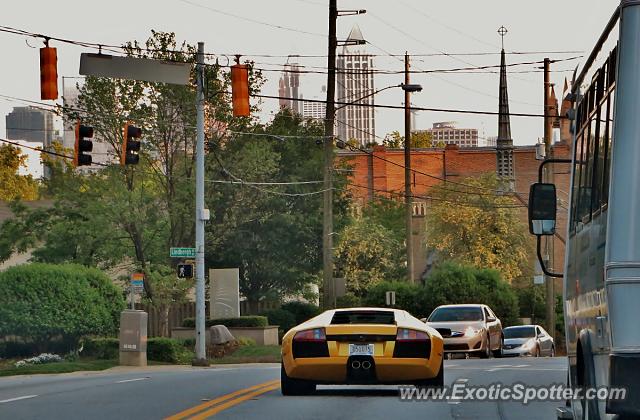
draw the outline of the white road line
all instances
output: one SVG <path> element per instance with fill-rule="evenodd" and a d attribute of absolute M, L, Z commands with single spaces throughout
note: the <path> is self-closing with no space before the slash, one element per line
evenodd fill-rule
<path fill-rule="evenodd" d="M 457 378 L 455 382 L 464 383 L 466 383 L 470 380 L 466 378 Z"/>
<path fill-rule="evenodd" d="M 39 396 L 37 395 L 26 395 L 28 396 L 24 396 L 8 399 L 4 400 L 0 400 L 0 403 L 6 403 L 21 400 L 33 398 Z"/>
<path fill-rule="evenodd" d="M 118 381 L 115 383 L 125 383 L 139 381 L 145 380 L 149 379 L 149 377 L 145 377 L 143 378 L 139 378 L 124 380 Z"/>

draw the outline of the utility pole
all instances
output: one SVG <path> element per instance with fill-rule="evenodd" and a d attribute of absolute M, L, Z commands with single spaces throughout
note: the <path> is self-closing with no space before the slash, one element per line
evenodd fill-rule
<path fill-rule="evenodd" d="M 409 89 L 404 89 L 405 94 L 404 103 L 404 123 L 405 127 L 404 154 L 405 193 L 406 245 L 407 269 L 407 276 L 409 283 L 414 283 L 414 278 L 413 240 L 412 235 L 413 228 L 412 224 L 413 214 L 413 209 L 411 189 L 411 116 L 410 99 L 411 95 Z M 404 86 L 410 86 L 410 75 L 409 70 L 410 66 L 408 53 L 405 53 L 405 63 Z"/>
<path fill-rule="evenodd" d="M 196 153 L 196 199 L 195 218 L 196 236 L 196 306 L 196 345 L 195 358 L 191 364 L 198 366 L 204 366 L 208 365 L 206 357 L 205 312 L 205 292 L 204 279 L 205 275 L 204 256 L 204 232 L 205 222 L 208 218 L 204 206 L 204 43 L 199 41 L 198 46 L 196 73 L 197 90 L 196 103 L 197 118 L 196 123 L 197 136 Z"/>
<path fill-rule="evenodd" d="M 549 159 L 553 158 L 551 145 L 552 139 L 552 122 L 549 103 L 550 95 L 550 59 L 545 57 L 544 62 L 544 131 L 545 159 Z M 555 339 L 555 303 L 554 278 L 549 276 L 545 276 L 546 294 L 547 329 L 549 334 Z M 546 236 L 544 250 L 548 266 L 552 268 L 554 260 L 553 249 L 553 237 Z M 553 183 L 553 164 L 546 165 L 544 176 L 544 182 Z"/>
<path fill-rule="evenodd" d="M 329 15 L 327 77 L 327 86 L 326 109 L 324 133 L 324 178 L 323 209 L 323 307 L 328 308 L 335 305 L 335 291 L 333 275 L 333 192 L 332 183 L 333 171 L 333 147 L 335 104 L 335 83 L 337 36 L 337 19 L 338 15 L 337 0 L 329 0 Z"/>

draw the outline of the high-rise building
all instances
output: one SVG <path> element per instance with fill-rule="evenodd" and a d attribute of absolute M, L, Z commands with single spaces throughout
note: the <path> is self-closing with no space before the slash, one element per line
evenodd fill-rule
<path fill-rule="evenodd" d="M 31 107 L 14 107 L 12 112 L 6 116 L 6 135 L 9 140 L 24 140 L 30 142 L 36 142 L 40 143 L 44 146 L 49 146 L 55 138 L 56 134 L 53 124 L 53 112 Z"/>
<path fill-rule="evenodd" d="M 284 66 L 282 74 L 279 81 L 279 100 L 280 108 L 288 108 L 293 112 L 302 115 L 303 113 L 303 102 L 296 99 L 302 99 L 302 96 L 300 92 L 300 73 L 303 67 L 296 63 L 286 63 Z"/>
<path fill-rule="evenodd" d="M 478 130 L 470 128 L 457 128 L 455 122 L 436 122 L 431 129 L 415 131 L 417 132 L 424 131 L 430 134 L 433 142 L 435 144 L 442 142 L 446 144 L 454 144 L 462 148 L 465 147 L 478 147 Z"/>
<path fill-rule="evenodd" d="M 364 39 L 359 27 L 355 25 L 349 34 L 347 42 L 337 60 L 336 72 L 337 78 L 337 90 L 336 101 L 346 103 L 355 102 L 365 106 L 351 105 L 347 106 L 337 105 L 336 130 L 338 137 L 344 141 L 354 139 L 362 146 L 376 142 L 375 131 L 375 114 L 374 103 L 374 68 L 373 57 L 367 54 L 363 45 Z"/>
<path fill-rule="evenodd" d="M 326 116 L 326 102 L 303 102 L 303 112 L 302 114 L 304 118 L 307 118 L 319 120 L 324 120 Z M 326 100 L 326 86 L 322 86 L 321 96 L 315 96 L 310 99 L 321 101 Z"/>
<path fill-rule="evenodd" d="M 110 163 L 119 159 L 116 152 L 110 144 L 100 139 L 100 135 L 94 134 L 93 141 L 93 150 L 89 153 L 92 157 L 93 165 L 85 167 L 91 169 L 96 169 L 100 167 L 94 164 L 103 164 Z M 63 83 L 63 103 L 65 107 L 73 108 L 77 108 L 79 93 L 78 87 L 74 84 L 70 85 Z M 73 149 L 75 144 L 75 127 L 76 121 L 69 120 L 65 118 L 63 121 L 64 127 L 64 132 L 62 144 L 65 149 Z"/>

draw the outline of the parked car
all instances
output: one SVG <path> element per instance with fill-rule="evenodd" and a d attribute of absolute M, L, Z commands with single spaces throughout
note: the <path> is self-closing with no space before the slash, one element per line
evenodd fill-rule
<path fill-rule="evenodd" d="M 464 304 L 460 305 L 443 305 L 436 308 L 427 319 L 426 323 L 438 331 L 444 339 L 444 351 L 448 354 L 461 353 L 467 355 L 476 354 L 483 358 L 488 358 L 492 356 L 498 357 L 502 355 L 503 336 L 501 322 L 494 313 L 487 305 L 479 304 Z"/>
<path fill-rule="evenodd" d="M 503 356 L 532 356 L 536 357 L 543 356 L 555 357 L 555 345 L 552 337 L 548 334 L 544 328 L 538 325 L 524 325 L 522 326 L 516 326 L 508 327 L 503 330 L 504 337 Z"/>
<path fill-rule="evenodd" d="M 286 333 L 282 341 L 281 389 L 283 395 L 298 395 L 312 393 L 318 384 L 412 384 L 418 386 L 442 387 L 444 383 L 443 340 L 438 332 L 403 310 L 382 308 L 351 308 L 329 310 L 293 328 Z"/>

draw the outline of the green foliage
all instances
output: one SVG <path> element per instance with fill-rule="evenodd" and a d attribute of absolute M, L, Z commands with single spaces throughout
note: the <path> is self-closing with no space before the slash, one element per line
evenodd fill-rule
<path fill-rule="evenodd" d="M 192 357 L 192 353 L 186 349 L 181 340 L 162 337 L 149 338 L 147 342 L 147 354 L 148 360 L 170 363 L 178 363 L 182 364 L 190 362 Z"/>
<path fill-rule="evenodd" d="M 437 199 L 431 206 L 427 216 L 427 246 L 435 250 L 445 260 L 454 260 L 477 267 L 493 268 L 499 271 L 504 279 L 510 283 L 516 279 L 529 276 L 531 269 L 532 244 L 526 226 L 522 223 L 517 205 L 519 204 L 512 195 L 502 195 L 498 193 L 500 185 L 494 173 L 489 173 L 480 177 L 463 179 L 461 183 L 469 186 L 448 184 L 434 187 L 430 195 Z"/>
<path fill-rule="evenodd" d="M 37 181 L 30 175 L 18 175 L 19 168 L 26 167 L 26 162 L 27 156 L 22 154 L 19 148 L 9 144 L 0 144 L 0 201 L 25 200 L 34 200 L 38 198 L 39 192 L 39 187 Z"/>
<path fill-rule="evenodd" d="M 275 325 L 279 326 L 279 330 L 285 332 L 297 325 L 297 323 L 294 314 L 284 309 L 275 309 L 269 310 L 263 313 L 263 316 L 266 316 L 270 325 Z"/>
<path fill-rule="evenodd" d="M 347 292 L 344 296 L 336 297 L 336 308 L 348 308 L 357 307 L 361 306 L 361 297 L 356 296 L 352 293 Z"/>
<path fill-rule="evenodd" d="M 120 312 L 124 307 L 124 301 L 120 290 L 114 286 L 110 279 L 99 270 L 75 265 L 56 265 L 35 263 L 10 268 L 0 274 L 0 335 L 16 335 L 27 341 L 33 342 L 37 351 L 46 351 L 55 340 L 76 342 L 81 336 L 93 334 L 106 335 L 117 332 Z"/>
<path fill-rule="evenodd" d="M 486 269 L 479 269 L 469 266 L 448 262 L 435 268 L 426 281 L 425 292 L 425 307 L 430 313 L 436 306 L 447 304 L 487 304 L 502 321 L 503 326 L 508 326 L 517 323 L 518 313 L 518 303 L 517 296 L 509 284 L 504 281 L 496 270 Z"/>
<path fill-rule="evenodd" d="M 420 131 L 412 133 L 411 138 L 411 148 L 422 148 L 441 147 L 441 145 L 433 143 L 431 134 L 425 131 Z M 388 148 L 404 148 L 404 136 L 402 136 L 398 130 L 390 132 L 386 135 L 383 141 L 383 145 Z"/>
<path fill-rule="evenodd" d="M 228 328 L 237 327 L 266 327 L 268 324 L 268 319 L 264 316 L 243 316 L 235 318 L 229 318 L 207 319 L 206 322 L 206 326 L 208 327 L 216 325 L 223 325 Z M 195 328 L 195 318 L 184 318 L 182 325 L 184 327 L 191 328 Z"/>
<path fill-rule="evenodd" d="M 92 337 L 87 337 L 82 340 L 82 352 L 79 354 L 84 357 L 92 357 L 92 358 L 109 360 L 114 359 L 118 359 L 119 355 L 119 340 L 116 338 L 106 338 L 100 337 L 96 338 Z"/>
<path fill-rule="evenodd" d="M 402 263 L 404 256 L 402 243 L 398 240 L 395 233 L 381 225 L 376 223 L 365 217 L 357 219 L 340 233 L 340 239 L 336 247 L 335 265 L 338 276 L 346 279 L 347 291 L 361 297 L 372 286 L 381 281 L 391 278 L 401 278 L 406 270 Z"/>
<path fill-rule="evenodd" d="M 281 308 L 293 314 L 297 325 L 307 320 L 312 318 L 321 313 L 321 311 L 319 307 L 313 304 L 304 302 L 295 301 L 291 301 L 283 304 Z"/>
<path fill-rule="evenodd" d="M 425 294 L 424 287 L 418 284 L 411 284 L 407 282 L 382 282 L 375 285 L 368 290 L 362 301 L 363 306 L 386 307 L 386 291 L 395 291 L 396 299 L 396 303 L 393 307 L 402 309 L 407 311 L 418 318 L 425 317 L 429 314 L 428 310 L 425 306 Z"/>
<path fill-rule="evenodd" d="M 526 285 L 528 286 L 514 287 L 514 290 L 518 296 L 519 308 L 519 316 L 522 318 L 531 318 L 532 323 L 544 324 L 546 317 L 546 307 L 545 302 L 546 298 L 544 286 L 542 285 Z"/>
<path fill-rule="evenodd" d="M 251 338 L 245 337 L 239 337 L 236 339 L 239 346 L 255 346 L 256 344 L 255 340 Z"/>
<path fill-rule="evenodd" d="M 34 355 L 36 351 L 33 344 L 19 341 L 2 341 L 0 344 L 0 359 L 23 357 Z"/>

